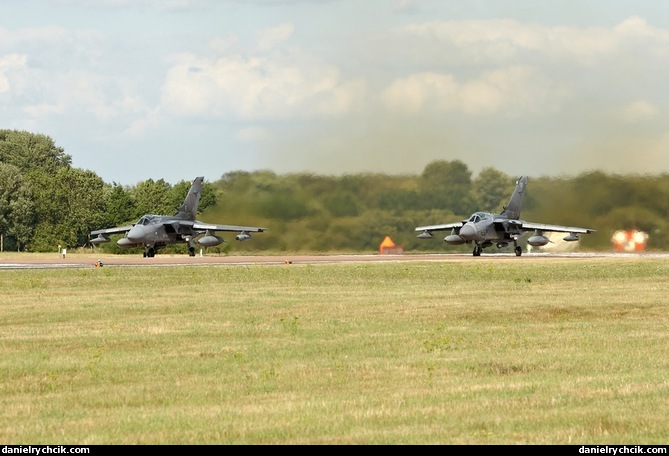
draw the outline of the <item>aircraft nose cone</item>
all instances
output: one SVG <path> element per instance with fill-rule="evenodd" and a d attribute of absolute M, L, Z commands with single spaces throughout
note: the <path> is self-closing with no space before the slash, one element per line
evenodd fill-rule
<path fill-rule="evenodd" d="M 460 229 L 459 233 L 460 237 L 461 237 L 466 240 L 470 240 L 475 238 L 477 233 L 475 228 L 471 223 L 467 223 Z"/>
<path fill-rule="evenodd" d="M 126 237 L 130 242 L 138 243 L 142 241 L 143 233 L 139 230 L 135 228 L 133 228 L 128 231 Z"/>

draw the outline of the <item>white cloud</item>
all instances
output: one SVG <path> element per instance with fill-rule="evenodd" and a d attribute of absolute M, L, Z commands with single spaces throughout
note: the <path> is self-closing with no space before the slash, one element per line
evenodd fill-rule
<path fill-rule="evenodd" d="M 381 98 L 387 107 L 410 115 L 415 114 L 422 110 L 428 103 L 443 111 L 454 109 L 457 103 L 456 97 L 459 87 L 453 76 L 428 72 L 415 74 L 403 79 L 396 80 L 382 92 Z"/>
<path fill-rule="evenodd" d="M 259 33 L 256 46 L 258 51 L 265 51 L 273 49 L 287 41 L 294 32 L 294 26 L 289 23 L 283 23 L 278 26 L 266 29 Z"/>
<path fill-rule="evenodd" d="M 280 119 L 339 114 L 352 108 L 361 95 L 365 85 L 359 82 L 343 80 L 337 67 L 322 61 L 306 53 L 295 51 L 288 51 L 280 53 L 265 55 L 253 53 L 245 54 L 231 54 L 217 58 L 190 54 L 184 54 L 174 57 L 172 67 L 168 70 L 163 89 L 163 103 L 168 111 L 175 115 L 204 115 L 237 117 L 248 120 L 267 119 Z"/>
<path fill-rule="evenodd" d="M 138 137 L 140 136 L 150 129 L 155 129 L 159 127 L 163 119 L 159 110 L 156 109 L 149 112 L 144 116 L 137 118 L 129 123 L 131 124 L 125 129 L 124 134 L 125 134 L 131 137 Z"/>
<path fill-rule="evenodd" d="M 28 58 L 24 55 L 18 54 L 10 54 L 3 57 L 0 56 L 0 93 L 7 92 L 11 89 L 10 79 L 7 74 L 11 71 L 25 67 Z"/>
<path fill-rule="evenodd" d="M 637 16 L 633 16 L 619 23 L 613 30 L 617 33 L 624 36 L 631 36 L 644 37 L 665 42 L 665 43 L 669 41 L 669 31 L 650 26 L 645 19 Z"/>
<path fill-rule="evenodd" d="M 603 18 L 578 18 L 579 11 L 558 11 L 557 7 L 532 8 L 519 14 L 492 1 L 468 5 L 418 0 L 394 0 L 383 5 L 326 1 L 109 0 L 35 0 L 32 9 L 17 1 L 0 30 L 0 123 L 51 133 L 58 142 L 66 135 L 84 151 L 96 150 L 109 157 L 109 149 L 132 160 L 139 153 L 160 156 L 152 173 L 181 174 L 183 166 L 172 166 L 165 157 L 197 142 L 200 151 L 238 148 L 234 158 L 253 165 L 252 152 L 261 149 L 265 157 L 276 157 L 277 170 L 303 169 L 306 162 L 334 172 L 330 158 L 353 171 L 376 162 L 403 171 L 422 168 L 431 158 L 466 157 L 470 166 L 511 166 L 506 158 L 513 153 L 524 166 L 537 166 L 535 173 L 570 171 L 584 166 L 581 151 L 593 144 L 587 165 L 623 163 L 629 144 L 622 144 L 619 138 L 661 137 L 669 108 L 665 91 L 669 49 L 669 31 L 659 18 L 612 13 Z M 619 159 L 602 159 L 598 152 L 619 143 Z M 108 172 L 108 163 L 93 166 L 94 156 L 84 153 L 94 170 Z M 550 162 L 550 157 L 571 153 L 574 159 Z M 145 177 L 146 169 L 118 171 Z M 214 164 L 218 155 L 205 161 Z"/>
<path fill-rule="evenodd" d="M 549 107 L 548 111 L 555 109 L 566 94 L 565 90 L 541 75 L 531 68 L 524 66 L 513 66 L 485 72 L 477 78 L 459 84 L 453 75 L 432 73 L 424 73 L 412 75 L 407 78 L 394 81 L 382 94 L 382 99 L 387 107 L 409 115 L 423 110 L 435 112 L 456 111 L 471 115 L 490 115 L 494 114 L 517 115 L 540 112 Z"/>
<path fill-rule="evenodd" d="M 0 29 L 3 40 L 0 44 L 0 92 L 8 92 L 7 102 L 28 117 L 12 119 L 18 123 L 29 123 L 41 118 L 43 123 L 53 119 L 76 118 L 75 124 L 87 123 L 94 119 L 104 122 L 137 111 L 137 94 L 132 92 L 132 84 L 127 84 L 127 77 L 114 73 L 106 73 L 100 63 L 102 35 L 95 31 L 71 30 L 56 26 L 48 26 L 40 28 L 28 28 L 11 31 Z M 4 47 L 22 51 L 2 55 Z"/>
<path fill-rule="evenodd" d="M 620 116 L 624 121 L 634 122 L 652 118 L 657 116 L 659 111 L 657 107 L 646 101 L 642 100 L 638 100 L 627 105 L 620 110 Z"/>
<path fill-rule="evenodd" d="M 425 48 L 447 49 L 451 54 L 446 53 L 441 60 L 471 62 L 507 62 L 534 56 L 532 58 L 569 59 L 580 64 L 590 65 L 593 59 L 600 59 L 611 55 L 617 51 L 623 36 L 614 29 L 608 29 L 600 27 L 578 28 L 561 26 L 549 27 L 507 19 L 487 20 L 437 21 L 415 24 L 399 28 L 398 32 L 414 40 L 432 41 Z"/>

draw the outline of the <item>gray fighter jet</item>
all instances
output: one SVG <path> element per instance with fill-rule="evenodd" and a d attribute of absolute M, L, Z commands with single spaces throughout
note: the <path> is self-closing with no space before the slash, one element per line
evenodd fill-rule
<path fill-rule="evenodd" d="M 473 255 L 480 256 L 484 248 L 495 244 L 499 248 L 503 248 L 513 241 L 515 256 L 521 256 L 523 250 L 517 243 L 520 237 L 527 232 L 535 232 L 526 240 L 530 246 L 544 246 L 550 242 L 543 232 L 563 232 L 569 234 L 562 239 L 566 241 L 579 241 L 579 234 L 588 234 L 596 231 L 594 229 L 527 222 L 519 219 L 527 184 L 527 177 L 523 176 L 516 182 L 516 186 L 508 204 L 503 209 L 502 214 L 496 214 L 484 212 L 476 212 L 468 219 L 453 223 L 416 227 L 415 231 L 422 232 L 417 237 L 421 239 L 431 239 L 433 231 L 452 230 L 443 240 L 449 245 L 474 244 Z"/>
<path fill-rule="evenodd" d="M 195 220 L 198 208 L 204 177 L 196 177 L 183 203 L 173 216 L 148 214 L 141 217 L 135 224 L 91 231 L 91 244 L 96 245 L 110 241 L 109 235 L 114 234 L 125 233 L 125 236 L 117 241 L 117 245 L 127 248 L 144 246 L 144 257 L 154 257 L 157 249 L 173 243 L 188 243 L 189 256 L 195 256 L 195 245 L 209 247 L 221 244 L 224 240 L 215 234 L 216 231 L 239 232 L 234 238 L 239 241 L 251 240 L 251 232 L 264 232 L 265 228 L 249 226 L 223 225 L 205 223 Z"/>

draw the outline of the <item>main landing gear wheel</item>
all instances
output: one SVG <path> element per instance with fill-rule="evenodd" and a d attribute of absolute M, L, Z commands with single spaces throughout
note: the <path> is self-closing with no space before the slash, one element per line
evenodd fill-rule
<path fill-rule="evenodd" d="M 188 253 L 190 257 L 194 257 L 195 255 L 195 247 L 191 246 L 188 249 Z"/>
<path fill-rule="evenodd" d="M 144 255 L 145 259 L 147 257 L 155 257 L 155 249 L 151 247 L 145 249 Z"/>
<path fill-rule="evenodd" d="M 522 252 L 522 250 L 520 246 L 516 246 L 515 249 L 515 255 L 517 256 L 521 256 Z"/>

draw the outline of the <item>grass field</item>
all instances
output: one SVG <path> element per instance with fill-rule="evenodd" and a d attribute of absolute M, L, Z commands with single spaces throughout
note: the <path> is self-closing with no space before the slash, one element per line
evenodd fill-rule
<path fill-rule="evenodd" d="M 229 266 L 119 267 L 0 271 L 0 306 L 2 325 L 0 348 L 1 404 L 0 441 L 6 444 L 643 444 L 666 444 L 669 440 L 669 263 L 659 258 L 540 259 L 483 257 L 464 261 Z"/>

